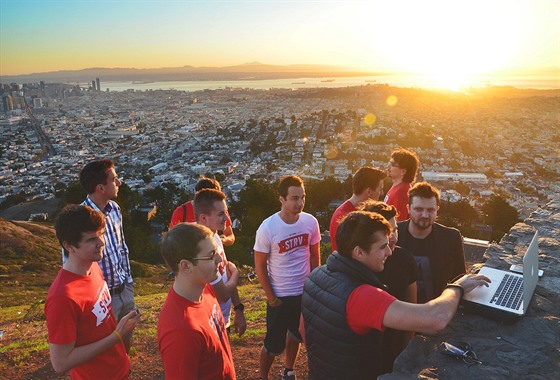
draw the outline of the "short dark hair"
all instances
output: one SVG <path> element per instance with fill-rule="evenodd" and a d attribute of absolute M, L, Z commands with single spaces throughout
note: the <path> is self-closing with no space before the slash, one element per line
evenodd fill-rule
<path fill-rule="evenodd" d="M 415 180 L 419 164 L 419 160 L 417 156 L 414 152 L 407 150 L 403 148 L 399 148 L 398 150 L 392 152 L 391 157 L 394 161 L 401 168 L 407 170 L 403 178 L 403 182 L 411 183 Z"/>
<path fill-rule="evenodd" d="M 54 224 L 56 235 L 63 249 L 64 256 L 68 257 L 69 253 L 64 246 L 64 242 L 77 247 L 82 238 L 82 234 L 88 232 L 96 232 L 105 228 L 105 218 L 102 213 L 88 206 L 82 205 L 70 204 L 65 206 L 56 219 Z"/>
<path fill-rule="evenodd" d="M 193 261 L 193 265 L 197 265 L 197 261 L 192 259 L 196 257 L 199 252 L 199 248 L 198 244 L 204 239 L 213 238 L 214 234 L 210 229 L 200 224 L 186 223 L 178 223 L 162 235 L 160 243 L 160 253 L 166 264 L 176 276 L 179 262 L 184 259 Z"/>
<path fill-rule="evenodd" d="M 338 253 L 346 257 L 351 258 L 353 249 L 357 246 L 367 251 L 371 248 L 371 245 L 375 242 L 375 238 L 374 234 L 379 231 L 384 232 L 388 237 L 392 230 L 390 225 L 385 218 L 378 214 L 365 211 L 353 211 L 348 214 L 341 220 L 335 237 L 337 246 Z"/>
<path fill-rule="evenodd" d="M 94 161 L 87 164 L 81 171 L 79 175 L 80 184 L 87 193 L 90 194 L 94 193 L 97 185 L 101 184 L 105 185 L 107 181 L 108 171 L 114 167 L 114 162 L 107 158 L 102 159 Z"/>
<path fill-rule="evenodd" d="M 378 169 L 367 166 L 363 166 L 355 173 L 352 179 L 352 183 L 353 193 L 357 195 L 361 194 L 368 188 L 375 189 L 383 179 L 387 176 L 386 172 Z"/>
<path fill-rule="evenodd" d="M 387 204 L 387 203 L 370 199 L 362 203 L 358 208 L 358 210 L 372 212 L 377 213 L 383 216 L 387 221 L 398 216 L 398 212 L 396 208 L 392 205 Z"/>
<path fill-rule="evenodd" d="M 427 182 L 419 182 L 414 185 L 409 189 L 408 194 L 408 204 L 411 205 L 413 197 L 419 197 L 427 199 L 434 197 L 436 198 L 436 202 L 439 207 L 440 203 L 440 193 L 438 189 Z"/>
<path fill-rule="evenodd" d="M 202 189 L 196 193 L 193 201 L 193 205 L 196 219 L 198 221 L 200 213 L 201 214 L 209 215 L 214 208 L 214 203 L 217 201 L 226 201 L 226 195 L 222 192 L 218 190 L 214 189 Z"/>
<path fill-rule="evenodd" d="M 279 185 L 278 190 L 279 188 L 279 193 L 281 197 L 286 198 L 288 194 L 289 187 L 304 187 L 304 184 L 303 180 L 298 176 L 292 175 L 290 176 L 285 176 L 280 179 Z"/>
<path fill-rule="evenodd" d="M 197 183 L 195 187 L 195 192 L 197 192 L 203 189 L 213 189 L 221 191 L 221 187 L 220 183 L 216 180 L 211 178 L 203 177 L 201 177 Z"/>

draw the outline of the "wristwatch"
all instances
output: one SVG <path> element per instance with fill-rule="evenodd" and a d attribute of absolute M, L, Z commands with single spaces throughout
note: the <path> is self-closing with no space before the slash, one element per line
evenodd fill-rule
<path fill-rule="evenodd" d="M 237 311 L 244 311 L 244 307 L 243 303 L 239 303 L 239 304 L 234 306 L 234 310 Z"/>

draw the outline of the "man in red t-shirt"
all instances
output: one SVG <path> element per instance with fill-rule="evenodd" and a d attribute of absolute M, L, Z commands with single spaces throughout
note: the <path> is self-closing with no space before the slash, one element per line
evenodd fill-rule
<path fill-rule="evenodd" d="M 222 259 L 218 253 L 213 231 L 202 225 L 180 223 L 163 235 L 161 241 L 161 252 L 164 260 L 174 275 L 175 279 L 160 313 L 158 324 L 158 346 L 164 367 L 166 379 L 195 379 L 206 380 L 221 379 L 230 380 L 236 378 L 230 345 L 222 312 L 218 301 L 210 283 L 218 277 L 217 268 Z"/>
<path fill-rule="evenodd" d="M 392 231 L 391 225 L 379 214 L 362 211 L 353 211 L 341 220 L 336 237 L 339 250 L 328 257 L 326 264 L 314 270 L 306 281 L 302 301 L 302 309 L 310 379 L 375 378 L 382 373 L 382 331 L 387 327 L 400 330 L 434 333 L 446 327 L 455 314 L 462 294 L 471 291 L 478 286 L 485 285 L 491 280 L 482 275 L 466 275 L 446 287 L 440 296 L 429 303 L 420 305 L 403 302 L 388 294 L 375 274 L 384 269 L 386 259 L 391 255 L 389 237 Z"/>
<path fill-rule="evenodd" d="M 387 169 L 387 174 L 392 182 L 392 186 L 387 192 L 384 202 L 395 207 L 398 210 L 397 221 L 407 220 L 409 217 L 408 206 L 408 191 L 416 178 L 419 162 L 417 155 L 414 152 L 401 148 L 392 153 Z"/>
<path fill-rule="evenodd" d="M 55 372 L 62 373 L 69 370 L 73 379 L 127 379 L 130 372 L 130 363 L 123 341 L 129 339 L 140 316 L 137 309 L 131 311 L 117 323 L 112 311 L 110 293 L 97 262 L 103 257 L 105 219 L 102 213 L 83 205 L 69 205 L 63 209 L 55 223 L 56 235 L 63 248 L 63 254 L 68 258 L 49 289 L 44 309 L 46 317 L 51 361 Z"/>
<path fill-rule="evenodd" d="M 335 238 L 340 220 L 351 211 L 355 211 L 360 204 L 369 199 L 378 200 L 383 191 L 383 181 L 387 174 L 381 170 L 367 166 L 359 168 L 352 178 L 352 183 L 353 195 L 335 210 L 331 219 L 329 232 L 331 241 L 332 251 L 336 251 L 337 247 Z"/>
<path fill-rule="evenodd" d="M 193 201 L 191 200 L 179 206 L 173 211 L 170 223 L 168 227 L 170 229 L 175 225 L 182 222 L 192 223 L 196 223 L 196 218 L 193 205 Z M 232 227 L 232 222 L 228 212 L 225 228 L 221 232 L 220 238 L 224 246 L 230 246 L 234 244 L 235 240 L 235 236 Z M 217 180 L 209 178 L 203 177 L 197 182 L 195 189 L 195 193 L 203 189 L 213 189 L 221 191 L 221 185 Z"/>

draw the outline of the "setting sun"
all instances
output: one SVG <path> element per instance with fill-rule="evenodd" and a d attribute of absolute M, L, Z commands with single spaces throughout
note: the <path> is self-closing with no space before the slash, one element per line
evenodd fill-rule
<path fill-rule="evenodd" d="M 95 67 L 145 69 L 167 67 L 223 67 L 255 62 L 270 65 L 330 65 L 336 70 L 357 70 L 378 75 L 399 76 L 419 87 L 439 87 L 457 90 L 465 86 L 493 82 L 497 75 L 546 76 L 557 79 L 560 56 L 560 0 L 474 0 L 467 2 L 436 0 L 348 1 L 290 1 L 160 2 L 133 0 L 114 0 L 110 14 L 96 2 L 81 0 L 67 2 L 45 0 L 40 2 L 32 1 L 0 1 L 0 77 L 63 70 L 76 70 Z M 147 20 L 151 21 L 149 30 L 137 20 Z M 209 22 L 219 16 L 224 22 Z M 44 20 L 50 20 L 51 24 L 43 25 Z"/>
<path fill-rule="evenodd" d="M 499 1 L 472 2 L 460 4 L 456 2 L 440 1 L 428 1 L 424 2 L 407 2 L 404 10 L 402 1 L 381 6 L 372 5 L 370 10 L 375 26 L 367 26 L 379 36 L 369 42 L 379 46 L 378 51 L 382 51 L 388 64 L 399 72 L 423 76 L 425 82 L 437 87 L 457 89 L 484 75 L 495 73 L 511 64 L 516 52 L 525 48 L 524 37 L 520 34 L 526 32 L 533 22 L 529 9 L 525 14 L 520 7 L 508 7 L 506 3 Z M 376 14 L 390 15 L 395 17 L 376 18 Z"/>

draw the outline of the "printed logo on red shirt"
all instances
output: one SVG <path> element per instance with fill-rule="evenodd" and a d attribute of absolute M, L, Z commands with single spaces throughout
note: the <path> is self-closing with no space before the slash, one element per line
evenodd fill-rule
<path fill-rule="evenodd" d="M 308 244 L 308 234 L 301 234 L 291 237 L 290 237 L 280 242 L 279 243 L 279 254 L 282 254 L 290 250 L 303 246 L 307 246 Z"/>
<path fill-rule="evenodd" d="M 94 306 L 92 310 L 93 314 L 95 315 L 97 319 L 96 326 L 99 326 L 105 319 L 109 313 L 111 306 L 111 299 L 109 291 L 106 282 L 103 282 L 104 285 Z"/>

